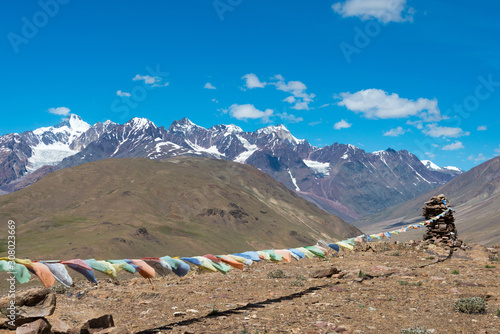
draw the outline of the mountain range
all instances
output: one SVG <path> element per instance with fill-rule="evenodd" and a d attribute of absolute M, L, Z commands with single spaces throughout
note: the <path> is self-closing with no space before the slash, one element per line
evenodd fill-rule
<path fill-rule="evenodd" d="M 107 158 L 148 158 L 154 160 L 162 160 L 173 157 L 186 156 L 206 157 L 253 165 L 298 194 L 328 212 L 336 215 L 349 222 L 407 200 L 446 183 L 463 172 L 455 167 L 436 168 L 433 164 L 424 165 L 416 156 L 405 150 L 397 151 L 390 149 L 369 153 L 353 145 L 336 143 L 321 148 L 310 145 L 306 139 L 296 139 L 284 125 L 268 126 L 253 132 L 246 132 L 236 125 L 215 125 L 207 129 L 197 125 L 186 118 L 174 122 L 167 128 L 157 126 L 146 118 L 134 118 L 124 124 L 118 124 L 108 121 L 91 126 L 76 115 L 72 114 L 56 126 L 41 128 L 19 134 L 8 134 L 0 137 L 0 190 L 4 194 L 21 189 L 53 171 Z"/>
<path fill-rule="evenodd" d="M 55 171 L 26 188 L 0 197 L 0 227 L 12 218 L 16 223 L 16 252 L 32 258 L 65 258 L 157 256 L 163 254 L 190 256 L 208 253 L 223 253 L 259 249 L 297 247 L 316 243 L 317 239 L 338 240 L 362 234 L 358 229 L 312 204 L 253 166 L 215 159 L 192 157 L 177 157 L 159 161 L 143 158 L 105 159 Z M 0 245 L 7 245 L 6 240 L 0 240 Z M 0 255 L 7 249 L 0 246 Z"/>

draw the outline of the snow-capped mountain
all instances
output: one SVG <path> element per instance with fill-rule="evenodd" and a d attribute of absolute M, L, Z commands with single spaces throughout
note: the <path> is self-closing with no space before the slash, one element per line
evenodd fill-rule
<path fill-rule="evenodd" d="M 431 161 L 429 160 L 421 160 L 421 161 L 424 165 L 426 167 L 431 170 L 439 170 L 442 168 L 438 166 Z"/>
<path fill-rule="evenodd" d="M 454 176 L 464 173 L 464 171 L 456 167 L 452 166 L 439 167 L 431 161 L 429 160 L 421 160 L 422 164 L 430 170 L 435 171 L 439 171 L 441 172 L 450 174 Z"/>
<path fill-rule="evenodd" d="M 290 189 L 327 211 L 350 221 L 406 200 L 449 181 L 454 175 L 445 169 L 434 170 L 426 167 L 416 156 L 404 150 L 398 151 L 390 149 L 369 153 L 353 145 L 336 143 L 320 148 L 312 146 L 305 139 L 296 139 L 284 125 L 265 127 L 253 132 L 246 132 L 234 125 L 216 125 L 207 129 L 197 125 L 186 118 L 173 122 L 167 130 L 144 118 L 135 118 L 122 125 L 108 121 L 90 126 L 74 114 L 55 127 L 42 128 L 19 135 L 15 134 L 0 137 L 0 190 L 9 190 L 9 184 L 15 182 L 44 164 L 55 165 L 56 170 L 100 159 L 142 157 L 158 160 L 179 156 L 200 156 L 251 164 L 284 184 Z M 33 180 L 53 169 L 38 169 Z"/>

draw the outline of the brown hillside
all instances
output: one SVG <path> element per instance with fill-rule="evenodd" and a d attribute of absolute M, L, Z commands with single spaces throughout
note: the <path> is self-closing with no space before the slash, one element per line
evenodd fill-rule
<path fill-rule="evenodd" d="M 101 258 L 176 255 L 183 256 L 233 252 L 255 249 L 302 246 L 313 243 L 319 238 L 334 240 L 356 235 L 360 231 L 338 218 L 326 213 L 293 193 L 266 174 L 251 166 L 218 160 L 198 158 L 177 158 L 160 162 L 147 159 L 109 159 L 85 164 L 51 173 L 27 188 L 11 194 L 0 197 L 0 223 L 3 230 L 9 218 L 17 222 L 17 257 L 48 258 L 96 257 Z"/>
<path fill-rule="evenodd" d="M 432 196 L 444 193 L 449 200 L 451 205 L 456 211 L 455 217 L 460 238 L 466 241 L 489 245 L 500 242 L 500 157 L 496 157 L 455 178 L 446 184 L 399 205 L 384 210 L 377 214 L 366 217 L 357 221 L 353 224 L 369 234 L 375 231 L 380 231 L 388 227 L 393 228 L 400 223 L 408 223 L 417 219 L 422 220 L 421 209 L 426 201 Z"/>

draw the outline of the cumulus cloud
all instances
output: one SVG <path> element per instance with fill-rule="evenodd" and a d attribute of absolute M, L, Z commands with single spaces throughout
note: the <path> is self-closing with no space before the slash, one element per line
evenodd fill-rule
<path fill-rule="evenodd" d="M 305 84 L 300 81 L 290 81 L 286 82 L 283 76 L 278 74 L 271 79 L 277 80 L 268 84 L 274 85 L 277 90 L 283 91 L 292 94 L 283 101 L 293 104 L 292 109 L 299 110 L 310 110 L 309 103 L 313 102 L 315 94 L 310 94 L 306 93 L 307 87 Z"/>
<path fill-rule="evenodd" d="M 297 123 L 303 121 L 303 118 L 301 117 L 296 117 L 295 115 L 284 112 L 285 113 L 278 114 L 277 117 L 278 115 L 281 119 L 285 120 L 290 123 Z"/>
<path fill-rule="evenodd" d="M 486 160 L 486 157 L 482 154 L 484 153 L 479 153 L 477 156 L 471 155 L 468 157 L 468 160 L 475 161 L 473 162 L 478 163 Z"/>
<path fill-rule="evenodd" d="M 245 87 L 249 89 L 258 88 L 263 88 L 268 84 L 264 82 L 261 82 L 255 74 L 251 73 L 248 74 L 246 74 L 241 78 L 244 79 L 245 79 Z"/>
<path fill-rule="evenodd" d="M 131 95 L 130 93 L 121 91 L 122 90 L 118 90 L 116 93 L 117 96 L 124 97 L 130 97 Z"/>
<path fill-rule="evenodd" d="M 70 113 L 71 110 L 69 108 L 65 107 L 57 107 L 55 108 L 49 108 L 47 111 L 52 114 L 66 116 Z"/>
<path fill-rule="evenodd" d="M 347 1 L 334 3 L 331 8 L 343 17 L 358 17 L 363 20 L 375 19 L 383 23 L 413 21 L 413 17 L 415 10 L 407 5 L 406 0 L 345 0 Z"/>
<path fill-rule="evenodd" d="M 256 119 L 260 119 L 264 122 L 269 122 L 269 118 L 273 115 L 273 109 L 267 109 L 264 111 L 258 110 L 254 105 L 250 104 L 238 105 L 239 104 L 234 104 L 229 107 L 229 114 L 233 117 L 239 120 Z"/>
<path fill-rule="evenodd" d="M 463 131 L 461 128 L 455 127 L 438 126 L 435 122 L 431 124 L 427 124 L 425 129 L 422 132 L 426 135 L 432 137 L 451 137 L 455 138 L 458 137 L 467 136 L 471 133 Z"/>
<path fill-rule="evenodd" d="M 481 126 L 478 126 L 477 131 L 486 131 L 487 130 L 487 126 L 483 126 L 485 125 Z"/>
<path fill-rule="evenodd" d="M 169 85 L 169 83 L 168 82 L 162 83 L 161 84 L 162 78 L 158 76 L 142 75 L 137 74 L 132 80 L 135 81 L 144 81 L 144 83 L 152 86 L 153 87 L 165 87 Z"/>
<path fill-rule="evenodd" d="M 357 113 L 363 114 L 365 118 L 374 119 L 387 119 L 406 118 L 412 116 L 416 116 L 427 122 L 444 120 L 438 108 L 436 99 L 431 100 L 424 98 L 420 98 L 415 101 L 400 97 L 395 93 L 389 94 L 381 89 L 366 89 L 354 93 L 346 92 L 340 93 L 337 98 L 342 99 L 337 104 Z"/>
<path fill-rule="evenodd" d="M 415 126 L 416 128 L 420 130 L 423 129 L 423 122 L 421 120 L 413 121 L 408 120 L 406 123 L 406 124 Z"/>
<path fill-rule="evenodd" d="M 214 90 L 217 88 L 214 86 L 209 82 L 207 82 L 204 86 L 205 89 L 210 89 Z"/>
<path fill-rule="evenodd" d="M 457 150 L 465 148 L 462 142 L 460 141 L 454 141 L 456 142 L 443 146 L 442 150 Z"/>
<path fill-rule="evenodd" d="M 337 130 L 349 128 L 353 125 L 349 123 L 343 119 L 342 120 L 334 124 L 333 128 Z"/>
<path fill-rule="evenodd" d="M 405 133 L 409 131 L 409 130 L 404 129 L 400 126 L 396 127 L 398 128 L 394 128 L 387 131 L 382 135 L 387 136 L 397 137 L 404 134 Z"/>
<path fill-rule="evenodd" d="M 134 81 L 138 81 L 142 80 L 147 84 L 153 84 L 157 82 L 159 82 L 160 78 L 159 77 L 155 77 L 147 75 L 141 75 L 137 74 L 132 80 Z"/>

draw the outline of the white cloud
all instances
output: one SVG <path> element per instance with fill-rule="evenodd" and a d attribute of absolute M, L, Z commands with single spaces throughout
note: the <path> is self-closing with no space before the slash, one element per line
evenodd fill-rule
<path fill-rule="evenodd" d="M 329 106 L 330 104 L 331 103 L 328 103 L 324 104 L 318 107 L 318 109 L 324 108 Z"/>
<path fill-rule="evenodd" d="M 347 1 L 335 3 L 332 5 L 332 9 L 343 17 L 358 17 L 362 20 L 376 19 L 381 22 L 385 23 L 392 22 L 398 22 L 413 21 L 413 15 L 415 11 L 412 7 L 407 6 L 406 0 L 345 0 Z"/>
<path fill-rule="evenodd" d="M 406 124 L 415 126 L 416 128 L 421 130 L 422 128 L 423 130 L 423 122 L 419 120 L 415 121 L 410 121 L 409 119 L 406 123 Z"/>
<path fill-rule="evenodd" d="M 122 90 L 118 90 L 116 93 L 117 96 L 124 97 L 130 97 L 131 95 L 130 93 L 121 91 Z"/>
<path fill-rule="evenodd" d="M 387 131 L 382 135 L 387 136 L 397 137 L 404 134 L 405 133 L 409 131 L 404 129 L 400 126 L 396 127 L 398 128 L 394 128 Z"/>
<path fill-rule="evenodd" d="M 305 84 L 299 81 L 290 81 L 286 82 L 283 76 L 278 74 L 271 78 L 278 81 L 268 83 L 275 86 L 277 90 L 287 92 L 293 95 L 288 97 L 283 101 L 294 104 L 291 108 L 297 110 L 310 110 L 309 103 L 313 102 L 315 94 L 309 94 L 305 92 L 307 88 Z"/>
<path fill-rule="evenodd" d="M 160 81 L 160 78 L 155 76 L 156 77 L 154 77 L 147 75 L 141 75 L 137 74 L 132 80 L 134 81 L 145 80 L 143 81 L 147 84 L 154 84 Z"/>
<path fill-rule="evenodd" d="M 471 155 L 468 157 L 468 160 L 471 160 L 475 162 L 476 163 L 480 163 L 478 162 L 485 161 L 486 159 L 486 157 L 482 154 L 484 153 L 479 153 L 477 156 Z"/>
<path fill-rule="evenodd" d="M 431 152 L 425 152 L 425 155 L 430 158 L 434 158 L 435 156 L 435 154 Z"/>
<path fill-rule="evenodd" d="M 495 148 L 494 151 L 499 154 L 500 154 L 500 144 L 499 147 Z"/>
<path fill-rule="evenodd" d="M 462 142 L 460 141 L 455 141 L 454 143 L 443 146 L 442 150 L 457 150 L 465 148 Z"/>
<path fill-rule="evenodd" d="M 337 104 L 357 113 L 362 113 L 366 118 L 373 119 L 387 119 L 406 118 L 412 116 L 417 116 L 423 121 L 431 122 L 432 121 L 438 121 L 444 119 L 438 108 L 436 99 L 431 100 L 424 98 L 420 98 L 415 101 L 400 97 L 395 93 L 389 94 L 381 89 L 365 89 L 352 94 L 349 92 L 340 93 L 341 100 Z"/>
<path fill-rule="evenodd" d="M 70 113 L 70 109 L 66 107 L 58 107 L 54 108 L 49 108 L 47 111 L 52 114 L 66 116 Z"/>
<path fill-rule="evenodd" d="M 211 99 L 211 101 L 218 104 L 220 102 L 216 99 L 215 98 Z"/>
<path fill-rule="evenodd" d="M 263 88 L 265 87 L 267 83 L 263 82 L 261 82 L 255 74 L 251 73 L 245 75 L 241 78 L 246 80 L 245 83 L 246 88 L 250 89 L 257 88 Z"/>
<path fill-rule="evenodd" d="M 315 121 L 308 123 L 308 125 L 313 126 L 314 126 L 318 125 L 322 123 L 322 117 L 319 121 Z"/>
<path fill-rule="evenodd" d="M 210 89 L 214 90 L 217 88 L 214 86 L 209 82 L 207 82 L 204 86 L 205 89 Z"/>
<path fill-rule="evenodd" d="M 343 119 L 342 120 L 334 124 L 333 128 L 337 130 L 349 128 L 353 125 L 349 123 Z"/>
<path fill-rule="evenodd" d="M 485 125 L 481 126 L 478 126 L 477 131 L 486 131 L 487 130 L 487 126 L 483 126 Z"/>
<path fill-rule="evenodd" d="M 269 122 L 269 118 L 273 115 L 273 109 L 266 109 L 265 111 L 261 111 L 256 108 L 251 104 L 246 104 L 242 105 L 234 104 L 229 107 L 229 112 L 231 116 L 239 120 L 254 119 L 261 119 L 265 122 Z"/>
<path fill-rule="evenodd" d="M 468 132 L 464 132 L 461 128 L 455 127 L 438 126 L 435 122 L 431 124 L 427 124 L 425 129 L 422 132 L 426 135 L 432 137 L 450 137 L 454 138 L 463 136 L 467 136 L 471 133 Z"/>
<path fill-rule="evenodd" d="M 303 121 L 303 118 L 301 117 L 296 117 L 296 116 L 292 114 L 288 114 L 286 112 L 277 115 L 282 119 L 287 121 L 290 123 L 297 123 Z"/>

